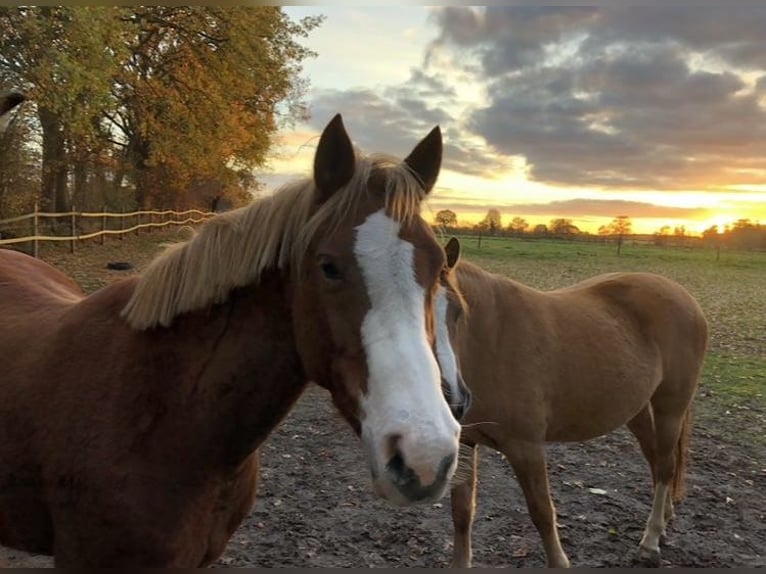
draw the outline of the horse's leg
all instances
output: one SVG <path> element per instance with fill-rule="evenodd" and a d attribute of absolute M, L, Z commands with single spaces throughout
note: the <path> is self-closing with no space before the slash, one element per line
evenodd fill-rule
<path fill-rule="evenodd" d="M 627 422 L 627 426 L 637 440 L 644 456 L 649 466 L 652 479 L 653 490 L 657 483 L 656 468 L 656 440 L 653 413 L 651 403 L 648 403 L 634 418 Z M 664 515 L 665 523 L 669 522 L 673 515 L 672 495 L 669 490 L 666 500 L 664 511 Z"/>
<path fill-rule="evenodd" d="M 477 470 L 477 447 L 461 444 L 460 451 L 460 460 L 457 475 L 459 474 L 457 480 L 453 479 L 455 483 L 451 490 L 451 502 L 454 533 L 453 554 L 451 568 L 470 568 L 472 560 L 472 549 L 471 545 L 472 527 L 475 511 L 476 484 Z"/>
<path fill-rule="evenodd" d="M 657 481 L 655 460 L 657 447 L 656 442 L 653 411 L 649 402 L 634 418 L 627 422 L 627 426 L 637 440 L 650 468 L 653 487 L 655 486 Z M 674 512 L 672 492 L 669 489 L 666 499 L 664 510 L 664 516 L 665 526 L 674 516 Z"/>
<path fill-rule="evenodd" d="M 550 495 L 544 443 L 534 443 L 522 441 L 508 441 L 501 449 L 513 468 L 526 500 L 530 516 L 542 539 L 549 567 L 570 567 L 570 562 L 561 545 L 557 531 L 555 509 Z"/>
<path fill-rule="evenodd" d="M 656 435 L 655 474 L 655 489 L 652 507 L 640 545 L 641 557 L 659 564 L 660 553 L 659 542 L 665 531 L 666 523 L 673 512 L 672 503 L 674 487 L 674 482 L 677 478 L 677 473 L 683 472 L 681 456 L 684 456 L 685 444 L 681 444 L 683 436 L 687 431 L 688 421 L 685 410 L 679 413 L 676 409 L 665 410 L 662 406 L 658 407 L 659 401 L 653 399 L 654 415 L 654 424 Z"/>
<path fill-rule="evenodd" d="M 653 415 L 651 404 L 649 402 L 635 417 L 625 424 L 638 441 L 641 450 L 650 468 L 653 485 L 656 481 L 655 457 L 656 447 L 656 442 Z"/>

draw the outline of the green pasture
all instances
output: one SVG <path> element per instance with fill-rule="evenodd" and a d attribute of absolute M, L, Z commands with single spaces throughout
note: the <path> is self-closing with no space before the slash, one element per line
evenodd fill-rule
<path fill-rule="evenodd" d="M 710 347 L 705 363 L 700 390 L 695 403 L 698 418 L 716 423 L 709 426 L 722 435 L 751 439 L 766 444 L 766 253 L 729 251 L 699 248 L 675 248 L 625 242 L 618 258 L 615 244 L 482 237 L 480 246 L 476 236 L 459 236 L 462 256 L 489 271 L 505 275 L 533 287 L 546 290 L 565 286 L 600 273 L 619 271 L 644 271 L 662 274 L 681 283 L 697 298 L 710 324 Z"/>

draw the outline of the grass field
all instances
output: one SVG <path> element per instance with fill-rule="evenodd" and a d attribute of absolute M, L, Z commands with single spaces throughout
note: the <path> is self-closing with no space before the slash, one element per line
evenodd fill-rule
<path fill-rule="evenodd" d="M 597 274 L 616 271 L 644 271 L 662 274 L 681 283 L 697 298 L 710 324 L 710 348 L 706 359 L 700 391 L 697 401 L 702 419 L 720 422 L 717 426 L 723 433 L 744 435 L 766 444 L 766 320 L 766 253 L 722 251 L 718 261 L 714 250 L 669 248 L 650 245 L 633 245 L 626 241 L 618 258 L 614 244 L 582 243 L 547 240 L 526 240 L 511 238 L 482 238 L 480 248 L 477 237 L 460 237 L 462 256 L 490 271 L 505 275 L 535 288 L 546 290 L 565 286 Z"/>
<path fill-rule="evenodd" d="M 476 237 L 461 237 L 462 256 L 490 271 L 506 275 L 535 288 L 547 290 L 571 284 L 596 274 L 614 271 L 649 271 L 668 276 L 685 286 L 700 302 L 711 327 L 710 348 L 706 360 L 701 387 L 696 403 L 699 415 L 721 434 L 766 443 L 766 333 L 766 253 L 722 251 L 717 262 L 714 250 L 669 248 L 626 243 L 619 258 L 614 245 L 608 245 L 547 240 L 495 239 L 483 237 L 479 249 Z M 161 250 L 164 242 L 183 240 L 184 232 L 172 230 L 126 237 L 123 241 L 109 239 L 106 245 L 82 244 L 72 256 L 65 245 L 44 245 L 41 251 L 42 258 L 59 266 L 76 279 L 86 291 L 93 291 L 125 273 L 105 269 L 107 261 L 129 261 L 138 271 Z"/>

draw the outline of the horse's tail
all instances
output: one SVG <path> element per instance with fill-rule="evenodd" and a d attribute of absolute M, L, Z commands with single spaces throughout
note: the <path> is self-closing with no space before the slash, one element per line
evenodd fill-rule
<path fill-rule="evenodd" d="M 689 446 L 691 434 L 692 418 L 692 408 L 690 403 L 685 414 L 676 448 L 675 459 L 676 457 L 675 471 L 672 486 L 672 496 L 674 501 L 679 501 L 685 496 L 686 490 L 685 486 L 687 466 L 689 458 Z"/>

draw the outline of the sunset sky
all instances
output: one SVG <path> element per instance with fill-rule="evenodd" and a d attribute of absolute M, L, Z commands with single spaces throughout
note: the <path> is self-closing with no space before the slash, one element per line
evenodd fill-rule
<path fill-rule="evenodd" d="M 521 6 L 488 8 L 391 6 L 387 7 L 285 7 L 292 19 L 324 13 L 327 20 L 302 43 L 319 54 L 304 65 L 304 75 L 312 83 L 307 96 L 311 119 L 281 133 L 282 143 L 262 178 L 272 187 L 309 170 L 319 131 L 339 111 L 355 143 L 366 152 L 381 151 L 403 156 L 437 123 L 446 137 L 443 170 L 424 214 L 429 220 L 439 209 L 451 208 L 463 224 L 480 220 L 492 206 L 501 211 L 504 227 L 517 215 L 535 225 L 559 217 L 571 218 L 582 230 L 593 232 L 619 215 L 629 215 L 635 232 L 652 233 L 664 225 L 684 225 L 691 233 L 744 218 L 766 223 L 766 8 L 737 7 L 703 8 L 632 7 L 618 8 Z"/>

